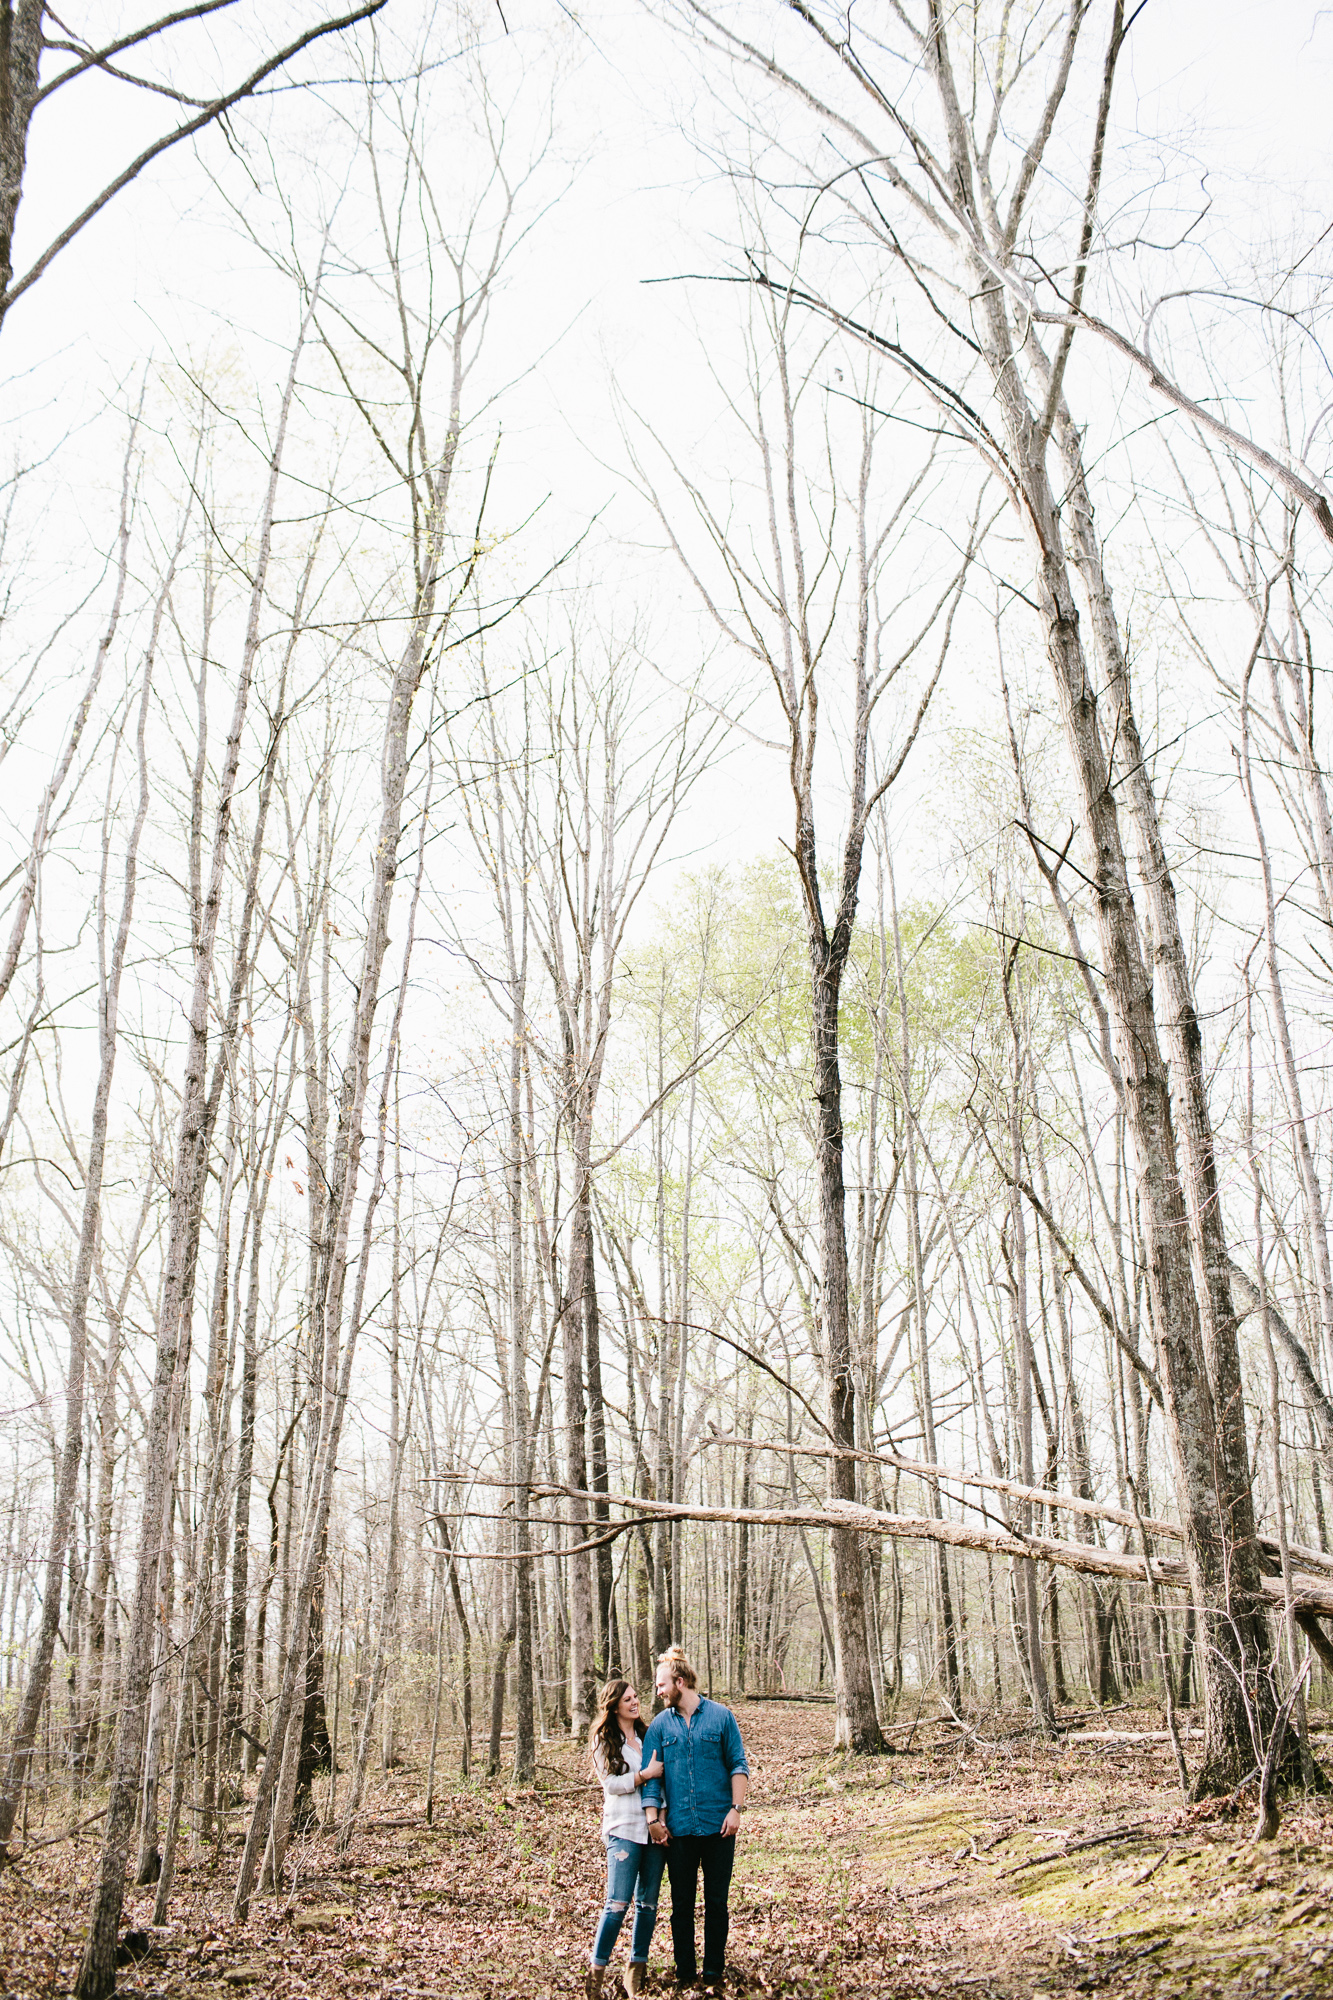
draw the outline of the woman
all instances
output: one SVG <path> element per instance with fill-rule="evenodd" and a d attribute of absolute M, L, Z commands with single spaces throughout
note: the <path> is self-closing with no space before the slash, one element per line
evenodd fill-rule
<path fill-rule="evenodd" d="M 593 1768 L 602 1786 L 604 1802 L 601 1831 L 607 1850 L 607 1885 L 605 1905 L 596 1935 L 587 1982 L 588 2000 L 602 2000 L 608 1964 L 632 1896 L 635 1907 L 627 1990 L 630 1995 L 642 1994 L 666 1849 L 649 1841 L 646 1816 L 638 1793 L 649 1779 L 663 1775 L 661 1759 L 642 1764 L 641 1740 L 645 1730 L 638 1694 L 624 1678 L 614 1678 L 603 1688 L 591 1737 Z"/>

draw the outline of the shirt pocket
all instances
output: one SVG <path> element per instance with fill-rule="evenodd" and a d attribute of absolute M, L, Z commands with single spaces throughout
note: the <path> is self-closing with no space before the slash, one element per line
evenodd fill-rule
<path fill-rule="evenodd" d="M 710 1719 L 694 1733 L 694 1741 L 696 1749 L 710 1755 L 722 1753 L 725 1734 L 725 1726 L 723 1721 Z"/>

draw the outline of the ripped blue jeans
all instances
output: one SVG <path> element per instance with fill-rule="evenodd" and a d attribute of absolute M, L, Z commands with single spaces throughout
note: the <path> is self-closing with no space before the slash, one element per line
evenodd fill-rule
<path fill-rule="evenodd" d="M 607 1897 L 593 1947 L 593 1964 L 599 1968 L 608 1965 L 631 1900 L 636 1904 L 630 1955 L 631 1963 L 646 1963 L 657 1912 L 658 1895 L 667 1853 L 667 1844 L 639 1843 L 613 1835 L 607 1839 Z"/>

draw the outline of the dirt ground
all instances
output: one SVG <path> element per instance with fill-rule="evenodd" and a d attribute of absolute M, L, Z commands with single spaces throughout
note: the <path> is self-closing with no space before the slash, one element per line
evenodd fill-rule
<path fill-rule="evenodd" d="M 1044 1749 L 1003 1721 L 966 1738 L 953 1725 L 922 1723 L 893 1757 L 847 1762 L 831 1753 L 832 1709 L 812 1704 L 751 1702 L 737 1707 L 755 1773 L 734 1882 L 730 1976 L 748 1996 L 936 1995 L 1033 2000 L 1068 1995 L 1262 1995 L 1271 2000 L 1333 1992 L 1333 1801 L 1288 1802 L 1277 1842 L 1252 1845 L 1253 1801 L 1233 1813 L 1182 1806 L 1166 1745 L 1147 1738 L 1160 1717 L 1123 1711 L 1071 1723 L 1072 1740 Z M 240 1834 L 221 1851 L 182 1856 L 170 1926 L 149 1933 L 148 1955 L 121 1971 L 120 1992 L 150 2000 L 242 2000 L 248 1992 L 295 2000 L 509 2000 L 509 1995 L 551 2000 L 579 1991 L 604 1886 L 597 1795 L 568 1747 L 544 1746 L 537 1790 L 453 1784 L 424 1824 L 424 1771 L 398 1770 L 341 1859 L 330 1836 L 311 1836 L 294 1851 L 295 1882 L 280 1903 L 257 1902 L 248 1927 L 234 1929 L 226 1912 Z M 93 1826 L 77 1838 L 35 1848 L 0 1877 L 0 1992 L 11 1996 L 69 1992 L 97 1847 Z M 666 1884 L 650 1967 L 650 1992 L 671 1989 Z M 148 1927 L 153 1892 L 132 1892 L 125 1928 Z"/>

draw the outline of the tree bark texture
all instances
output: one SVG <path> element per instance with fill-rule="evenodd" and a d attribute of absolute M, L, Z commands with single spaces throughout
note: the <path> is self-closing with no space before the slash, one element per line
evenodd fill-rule
<path fill-rule="evenodd" d="M 38 88 L 45 0 L 2 0 L 0 7 L 0 304 L 6 298 L 13 275 L 13 236 L 23 190 L 29 126 Z"/>
<path fill-rule="evenodd" d="M 851 1347 L 838 1021 L 841 980 L 850 944 L 850 921 L 829 939 L 811 934 L 812 984 L 821 1253 L 821 1318 L 829 1391 L 829 1427 L 835 1444 L 854 1454 L 857 1448 L 855 1380 Z M 834 1528 L 829 1536 L 832 1562 L 838 1710 L 835 1740 L 840 1747 L 874 1754 L 885 1747 L 876 1710 L 867 1639 L 864 1550 L 861 1538 L 850 1528 Z M 832 1460 L 829 1489 L 833 1500 L 856 1503 L 856 1457 L 840 1455 Z M 805 850 L 813 874 L 813 832 L 811 828 Z"/>

